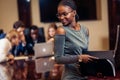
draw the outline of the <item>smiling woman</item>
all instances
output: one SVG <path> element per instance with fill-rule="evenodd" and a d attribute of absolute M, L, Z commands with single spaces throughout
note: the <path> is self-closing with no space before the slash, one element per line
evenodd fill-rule
<path fill-rule="evenodd" d="M 84 80 L 82 79 L 86 80 L 86 78 L 82 77 L 81 72 L 82 71 L 78 70 L 80 66 L 79 62 L 87 63 L 88 62 L 92 61 L 93 59 L 97 59 L 96 57 L 85 54 L 85 52 L 86 52 L 88 48 L 89 38 L 89 30 L 84 26 L 78 23 L 77 20 L 76 16 L 77 16 L 76 6 L 74 0 L 61 0 L 61 1 L 58 6 L 57 10 L 58 16 L 58 18 L 63 25 L 63 27 L 58 27 L 57 31 L 56 32 L 55 39 L 54 37 L 55 45 L 54 49 L 55 55 L 55 61 L 60 64 L 63 64 L 64 66 L 64 70 L 62 75 L 62 79 L 60 80 Z"/>

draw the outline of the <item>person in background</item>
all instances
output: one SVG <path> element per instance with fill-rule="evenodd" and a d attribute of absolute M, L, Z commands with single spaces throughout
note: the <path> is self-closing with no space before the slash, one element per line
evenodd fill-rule
<path fill-rule="evenodd" d="M 28 55 L 34 55 L 34 48 L 33 48 L 36 43 L 42 43 L 42 42 L 45 42 L 45 41 L 43 37 L 41 37 L 41 35 L 39 34 L 39 28 L 36 25 L 32 25 L 30 28 L 28 28 L 28 33 L 26 34 L 26 49 L 27 49 Z M 36 73 L 35 68 L 33 70 L 31 70 L 33 72 L 34 76 L 30 74 L 27 75 L 30 76 L 31 78 L 33 78 L 33 79 L 43 78 L 41 77 L 42 73 L 40 73 L 38 74 L 38 73 Z M 34 77 L 35 76 L 35 77 Z"/>
<path fill-rule="evenodd" d="M 26 47 L 26 39 L 24 34 L 25 28 L 25 24 L 21 21 L 16 21 L 13 25 L 13 29 L 17 31 L 19 33 L 20 37 L 19 38 L 20 42 L 19 45 L 13 47 L 10 52 L 16 57 L 17 56 L 26 55 L 27 50 Z M 24 65 L 18 65 L 16 66 L 16 70 L 14 70 L 14 74 L 16 75 L 13 75 L 14 79 L 17 80 L 21 80 L 18 78 L 24 79 L 22 80 L 26 79 L 28 74 L 27 75 L 28 71 L 27 69 L 27 65 L 25 62 Z M 21 64 L 21 62 L 20 61 L 16 61 L 16 64 Z M 22 77 L 23 78 L 20 77 L 21 75 Z M 18 75 L 20 76 L 17 76 Z"/>
<path fill-rule="evenodd" d="M 4 62 L 4 60 L 7 60 L 7 57 L 10 57 L 8 56 L 13 54 L 8 54 L 11 48 L 16 45 L 16 47 L 19 43 L 19 34 L 16 30 L 12 30 L 8 33 L 7 33 L 6 37 L 0 40 L 0 62 Z"/>
<path fill-rule="evenodd" d="M 4 33 L 3 29 L 0 29 L 0 39 L 4 38 L 6 34 Z"/>
<path fill-rule="evenodd" d="M 62 65 L 56 64 L 54 64 L 54 67 L 50 72 L 46 72 L 46 76 L 48 79 L 45 80 L 60 80 L 62 71 Z M 48 28 L 48 38 L 47 42 L 53 42 L 54 44 L 54 37 L 56 33 L 57 27 L 58 26 L 54 23 L 51 23 Z M 50 58 L 54 60 L 54 57 Z M 48 77 L 48 76 L 49 76 L 50 77 Z"/>
<path fill-rule="evenodd" d="M 89 39 L 89 32 L 87 28 L 77 22 L 79 17 L 78 16 L 76 10 L 77 10 L 76 7 L 75 2 L 72 0 L 61 0 L 58 6 L 57 11 L 58 12 L 57 15 L 58 18 L 63 25 L 63 27 L 59 27 L 57 30 L 55 37 L 55 50 L 54 48 L 55 56 L 55 61 L 60 64 L 64 64 L 64 70 L 62 75 L 62 79 L 60 80 L 82 80 L 86 78 L 82 77 L 79 69 L 80 68 L 79 63 L 79 62 L 83 62 L 86 63 L 90 61 L 92 61 L 92 59 L 99 59 L 97 58 L 96 57 L 85 54 L 84 52 L 87 51 L 88 47 Z"/>
<path fill-rule="evenodd" d="M 13 80 L 11 79 L 12 77 L 12 76 L 8 71 L 7 67 L 5 65 L 6 62 L 9 62 L 11 65 L 14 61 L 14 57 L 11 53 L 10 55 L 10 51 L 9 53 L 10 49 L 14 46 L 17 46 L 19 43 L 19 34 L 16 30 L 12 30 L 6 34 L 6 37 L 0 40 L 0 80 Z"/>
<path fill-rule="evenodd" d="M 21 21 L 16 21 L 13 25 L 13 29 L 15 29 L 20 35 L 20 42 L 18 46 L 14 46 L 11 51 L 11 53 L 15 56 L 17 56 L 24 55 L 26 48 L 25 49 L 26 45 L 26 41 L 24 33 L 25 27 L 24 23 Z"/>
<path fill-rule="evenodd" d="M 26 45 L 28 53 L 30 54 L 28 55 L 32 54 L 33 56 L 34 52 L 34 48 L 33 50 L 34 44 L 38 43 L 45 42 L 43 38 L 39 35 L 39 28 L 36 26 L 34 25 L 30 27 L 29 33 L 26 39 L 27 45 Z"/>
<path fill-rule="evenodd" d="M 51 23 L 48 28 L 48 41 L 46 42 L 53 42 L 54 41 L 54 37 L 56 33 L 57 27 L 58 26 L 54 23 Z"/>

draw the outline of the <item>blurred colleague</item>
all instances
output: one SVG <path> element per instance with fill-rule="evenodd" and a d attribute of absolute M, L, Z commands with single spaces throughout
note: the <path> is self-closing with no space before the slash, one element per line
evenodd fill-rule
<path fill-rule="evenodd" d="M 0 29 L 0 39 L 4 38 L 6 34 L 4 33 L 3 29 Z"/>
<path fill-rule="evenodd" d="M 49 42 L 54 41 L 54 37 L 56 33 L 57 27 L 58 26 L 54 23 L 51 23 L 48 28 L 48 41 L 46 42 Z"/>
<path fill-rule="evenodd" d="M 30 27 L 29 33 L 26 39 L 27 44 L 26 48 L 27 47 L 28 54 L 34 54 L 34 49 L 33 51 L 34 44 L 38 43 L 45 42 L 43 38 L 43 37 L 40 36 L 39 32 L 39 28 L 36 26 L 34 25 Z"/>
<path fill-rule="evenodd" d="M 13 63 L 14 57 L 11 53 L 10 55 L 10 51 L 9 53 L 10 49 L 14 46 L 17 46 L 19 43 L 19 34 L 16 30 L 12 30 L 6 34 L 6 37 L 0 40 L 0 80 L 12 80 L 11 77 L 12 77 L 11 73 L 8 72 L 8 68 L 9 69 L 5 64 L 8 60 L 10 62 L 8 63 Z"/>
<path fill-rule="evenodd" d="M 42 39 L 39 33 L 39 28 L 36 26 L 34 25 L 30 27 L 30 37 L 34 44 L 37 43 L 44 42 L 44 41 L 43 37 Z"/>
<path fill-rule="evenodd" d="M 13 29 L 15 29 L 20 35 L 20 42 L 18 46 L 14 46 L 11 51 L 11 53 L 15 56 L 17 56 L 24 55 L 26 48 L 25 50 L 26 44 L 26 40 L 24 34 L 25 26 L 23 22 L 21 21 L 16 21 L 13 25 Z"/>
<path fill-rule="evenodd" d="M 10 50 L 13 46 L 17 46 L 19 43 L 19 35 L 17 31 L 16 30 L 12 30 L 8 33 L 7 33 L 6 37 L 0 40 L 0 62 L 1 62 L 7 59 L 7 56 L 10 57 L 8 56 L 12 54 L 8 54 Z"/>
<path fill-rule="evenodd" d="M 50 72 L 46 72 L 46 76 L 45 77 L 48 77 L 48 79 L 45 80 L 60 80 L 61 79 L 61 73 L 62 73 L 62 65 L 59 64 L 54 64 L 54 68 Z M 53 42 L 54 43 L 54 37 L 56 33 L 56 30 L 57 30 L 57 25 L 55 23 L 51 23 L 48 28 L 48 39 L 47 42 Z M 54 57 L 51 58 L 54 59 Z M 48 76 L 49 76 L 49 77 Z"/>

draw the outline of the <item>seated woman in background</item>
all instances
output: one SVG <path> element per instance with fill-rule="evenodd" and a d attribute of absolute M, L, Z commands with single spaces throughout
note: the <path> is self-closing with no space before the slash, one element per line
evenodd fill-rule
<path fill-rule="evenodd" d="M 54 64 L 54 68 L 50 71 L 49 78 L 48 80 L 60 80 L 61 78 L 62 69 L 62 65 L 58 64 L 60 65 L 56 64 Z M 54 42 L 54 37 L 56 33 L 57 27 L 58 26 L 54 23 L 52 23 L 49 25 L 48 32 L 48 41 L 46 42 Z M 53 57 L 53 59 L 54 59 L 54 58 Z"/>
<path fill-rule="evenodd" d="M 54 37 L 57 29 L 57 27 L 55 23 L 51 23 L 49 26 L 48 31 L 48 41 L 46 42 L 49 42 L 54 41 Z"/>
<path fill-rule="evenodd" d="M 17 31 L 16 30 L 12 30 L 8 33 L 7 33 L 6 37 L 0 40 L 0 62 L 2 62 L 6 60 L 7 59 L 8 59 L 7 55 L 11 55 L 12 54 L 8 54 L 10 50 L 12 47 L 13 46 L 20 44 L 19 43 L 19 35 Z"/>
<path fill-rule="evenodd" d="M 15 30 L 11 30 L 10 32 L 6 34 L 6 37 L 0 40 L 0 64 L 1 62 L 0 67 L 0 72 L 1 76 L 0 74 L 0 80 L 11 80 L 12 76 L 8 71 L 9 68 L 6 66 L 1 64 L 3 63 L 7 63 L 5 62 L 10 61 L 10 63 L 13 63 L 14 62 L 14 58 L 11 53 L 10 55 L 9 53 L 10 49 L 14 46 L 19 44 L 19 35 L 17 31 Z"/>

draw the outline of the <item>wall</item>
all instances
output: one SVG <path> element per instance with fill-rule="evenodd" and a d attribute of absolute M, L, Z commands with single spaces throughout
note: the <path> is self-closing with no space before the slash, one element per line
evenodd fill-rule
<path fill-rule="evenodd" d="M 107 4 L 107 0 L 101 0 L 101 18 L 100 20 L 90 21 L 81 21 L 78 23 L 85 25 L 87 27 L 88 27 L 90 34 L 89 50 L 108 50 L 109 48 L 109 39 L 108 35 L 109 37 L 108 24 L 108 13 Z M 0 0 L 0 28 L 4 29 L 6 32 L 10 30 L 12 27 L 12 23 L 13 25 L 14 21 L 18 20 L 17 2 L 17 0 Z M 31 5 L 32 11 L 31 9 L 32 16 L 31 14 L 32 18 L 32 24 L 35 25 L 40 26 L 38 27 L 43 27 L 45 28 L 45 32 L 47 32 L 47 30 L 49 23 L 41 23 L 39 17 L 39 5 L 38 1 L 40 0 L 31 0 Z M 62 25 L 59 23 L 57 23 L 57 25 Z M 47 33 L 44 34 L 47 36 Z"/>
<path fill-rule="evenodd" d="M 13 23 L 18 20 L 18 16 L 17 5 L 17 0 L 0 0 L 0 29 L 2 29 L 6 32 L 8 32 L 11 28 L 12 30 Z"/>
<path fill-rule="evenodd" d="M 90 21 L 83 21 L 79 22 L 79 23 L 84 25 L 89 28 L 90 35 L 89 50 L 108 50 L 109 48 L 109 39 L 108 35 L 109 37 L 108 28 L 108 13 L 107 4 L 107 0 L 101 0 L 101 18 L 100 20 Z M 32 24 L 39 25 L 37 26 L 44 27 L 46 32 L 47 32 L 47 30 L 49 23 L 48 24 L 44 23 L 41 23 L 39 17 L 39 7 L 38 9 L 39 5 L 39 1 L 38 3 L 39 0 L 32 0 L 32 4 L 31 2 L 32 8 Z M 60 23 L 57 23 L 57 25 L 60 25 Z"/>

